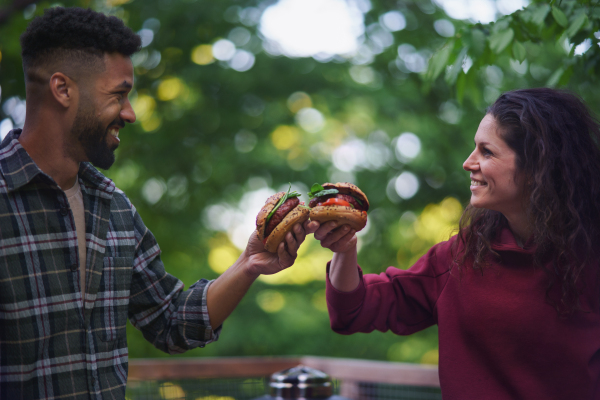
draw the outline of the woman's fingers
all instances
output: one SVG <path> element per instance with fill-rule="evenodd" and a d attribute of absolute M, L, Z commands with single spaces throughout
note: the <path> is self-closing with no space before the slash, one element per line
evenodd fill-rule
<path fill-rule="evenodd" d="M 356 231 L 352 229 L 345 235 L 337 241 L 332 244 L 329 249 L 337 253 L 343 253 L 356 246 L 357 239 L 355 235 Z"/>
<path fill-rule="evenodd" d="M 321 225 L 314 233 L 314 238 L 320 241 L 321 241 L 326 238 L 328 234 L 338 226 L 337 221 L 329 221 Z"/>

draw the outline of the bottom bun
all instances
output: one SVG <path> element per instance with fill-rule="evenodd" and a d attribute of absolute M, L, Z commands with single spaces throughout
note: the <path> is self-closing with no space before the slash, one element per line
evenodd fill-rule
<path fill-rule="evenodd" d="M 301 206 L 297 206 L 291 210 L 275 228 L 268 237 L 265 243 L 265 249 L 272 253 L 277 253 L 277 249 L 279 245 L 284 239 L 287 232 L 291 231 L 294 225 L 297 223 L 301 224 L 309 218 L 310 209 Z"/>
<path fill-rule="evenodd" d="M 343 206 L 331 206 L 318 206 L 311 208 L 310 215 L 310 219 L 321 223 L 333 220 L 337 221 L 341 227 L 341 225 L 347 224 L 356 231 L 360 231 L 366 226 L 367 218 L 366 212 L 355 209 L 351 207 Z"/>

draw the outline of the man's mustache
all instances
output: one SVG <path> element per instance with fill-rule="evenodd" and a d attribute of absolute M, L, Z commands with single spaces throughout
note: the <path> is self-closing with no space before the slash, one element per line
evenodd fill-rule
<path fill-rule="evenodd" d="M 118 126 L 119 128 L 123 128 L 125 127 L 125 123 L 122 119 L 118 118 L 114 120 L 109 124 L 109 127 L 114 126 Z"/>

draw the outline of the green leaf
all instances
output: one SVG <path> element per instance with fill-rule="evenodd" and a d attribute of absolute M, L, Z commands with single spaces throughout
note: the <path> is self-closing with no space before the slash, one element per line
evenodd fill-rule
<path fill-rule="evenodd" d="M 468 48 L 464 47 L 459 54 L 455 61 L 452 65 L 447 71 L 445 76 L 445 80 L 448 84 L 452 85 L 455 83 L 459 73 L 462 71 L 462 66 L 464 61 L 467 54 Z"/>
<path fill-rule="evenodd" d="M 546 83 L 546 86 L 551 87 L 555 87 L 559 81 L 565 70 L 563 67 L 559 67 L 550 77 Z"/>
<path fill-rule="evenodd" d="M 583 26 L 588 22 L 588 18 L 586 14 L 582 13 L 581 13 L 574 20 L 566 31 L 567 36 L 570 38 L 576 35 Z"/>
<path fill-rule="evenodd" d="M 284 204 L 288 199 L 301 196 L 300 195 L 300 194 L 294 191 L 295 192 L 290 192 L 291 188 L 291 182 L 287 192 L 281 197 L 279 201 L 268 215 L 265 222 L 265 231 L 271 218 L 282 204 Z"/>
<path fill-rule="evenodd" d="M 339 190 L 337 189 L 327 189 L 315 193 L 313 194 L 313 198 L 315 197 L 319 197 L 331 194 L 335 194 L 339 193 Z"/>
<path fill-rule="evenodd" d="M 551 8 L 548 4 L 542 4 L 533 11 L 531 18 L 531 22 L 540 27 L 543 27 L 545 19 L 549 12 Z"/>
<path fill-rule="evenodd" d="M 520 42 L 515 40 L 512 47 L 512 53 L 514 58 L 521 63 L 525 60 L 527 52 L 525 46 Z"/>
<path fill-rule="evenodd" d="M 473 51 L 477 54 L 482 54 L 485 49 L 486 36 L 484 32 L 479 29 L 473 29 L 471 32 L 471 47 Z"/>
<path fill-rule="evenodd" d="M 571 64 L 564 72 L 561 76 L 558 82 L 558 86 L 563 86 L 567 85 L 571 78 L 574 72 L 573 66 Z"/>
<path fill-rule="evenodd" d="M 553 5 L 551 11 L 554 18 L 557 23 L 564 28 L 566 28 L 568 24 L 568 21 L 566 16 L 563 11 L 558 8 L 554 6 Z"/>
<path fill-rule="evenodd" d="M 490 36 L 489 41 L 490 39 L 490 48 L 494 53 L 499 54 L 510 44 L 514 37 L 514 32 L 512 28 L 498 32 Z"/>
<path fill-rule="evenodd" d="M 428 69 L 426 73 L 426 80 L 434 81 L 440 74 L 447 64 L 448 59 L 451 53 L 454 44 L 454 40 L 448 43 L 438 51 L 434 53 L 429 62 Z"/>
<path fill-rule="evenodd" d="M 309 198 L 311 199 L 315 197 L 315 193 L 325 190 L 323 186 L 317 183 L 314 183 L 311 188 L 310 192 L 308 194 Z"/>
<path fill-rule="evenodd" d="M 461 106 L 463 102 L 466 85 L 466 74 L 460 74 L 457 80 L 456 86 L 457 92 L 457 100 Z"/>

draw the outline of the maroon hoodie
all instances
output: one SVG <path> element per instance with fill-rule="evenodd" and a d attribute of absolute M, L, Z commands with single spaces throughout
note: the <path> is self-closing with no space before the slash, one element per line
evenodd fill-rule
<path fill-rule="evenodd" d="M 569 317 L 561 317 L 545 295 L 549 276 L 540 268 L 534 268 L 532 260 L 533 246 L 518 247 L 510 229 L 504 229 L 492 246 L 502 259 L 482 271 L 467 267 L 450 270 L 452 260 L 451 247 L 456 237 L 435 246 L 407 271 L 389 267 L 385 273 L 361 275 L 361 282 L 355 290 L 347 293 L 336 290 L 327 278 L 327 300 L 332 330 L 342 334 L 391 330 L 398 335 L 408 335 L 435 324 L 439 325 L 439 375 L 444 400 L 463 399 L 505 400 L 522 399 L 600 399 L 600 294 L 596 277 L 598 265 L 588 268 L 584 275 L 586 280 L 585 290 L 580 299 L 582 310 Z M 550 299 L 559 298 L 560 287 L 557 283 L 550 292 Z"/>

